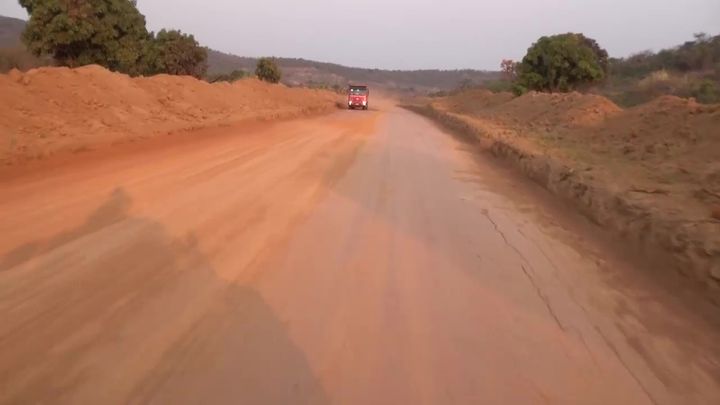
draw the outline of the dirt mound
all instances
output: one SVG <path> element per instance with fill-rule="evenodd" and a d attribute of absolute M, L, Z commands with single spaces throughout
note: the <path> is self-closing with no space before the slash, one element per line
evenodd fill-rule
<path fill-rule="evenodd" d="M 0 137 L 3 141 L 0 150 L 0 163 L 11 163 L 23 160 L 42 157 L 62 151 L 79 150 L 198 127 L 217 125 L 252 119 L 268 119 L 287 118 L 334 109 L 337 96 L 329 92 L 272 85 L 251 78 L 237 82 L 212 84 L 189 77 L 161 75 L 145 78 L 135 78 L 111 72 L 99 66 L 87 66 L 75 69 L 61 68 L 38 68 L 25 73 L 14 71 L 0 77 Z"/>
<path fill-rule="evenodd" d="M 598 125 L 610 117 L 619 113 L 622 109 L 606 98 L 599 96 L 576 93 L 554 94 L 531 92 L 519 97 L 515 97 L 509 93 L 495 93 L 485 90 L 472 90 L 448 97 L 437 104 L 440 108 L 458 113 L 476 115 L 500 120 L 507 124 L 514 124 L 533 127 L 574 127 Z"/>
<path fill-rule="evenodd" d="M 441 101 L 445 108 L 462 113 L 477 113 L 486 109 L 501 105 L 510 101 L 514 98 L 513 94 L 505 92 L 495 93 L 485 89 L 474 89 L 467 90 L 446 98 Z"/>
<path fill-rule="evenodd" d="M 595 144 L 607 144 L 611 149 L 607 153 L 621 153 L 631 159 L 649 161 L 690 158 L 687 163 L 693 165 L 697 163 L 710 164 L 720 156 L 720 105 L 700 105 L 694 101 L 671 96 L 665 96 L 643 105 L 629 109 L 607 121 L 603 126 L 590 133 Z"/>
<path fill-rule="evenodd" d="M 608 117 L 616 114 L 621 111 L 619 107 L 604 97 L 592 95 L 584 95 L 579 93 L 553 94 L 531 92 L 508 102 L 503 108 L 504 111 L 512 114 L 524 122 L 529 123 L 535 122 L 547 125 L 560 126 L 571 126 L 594 125 L 600 123 Z"/>

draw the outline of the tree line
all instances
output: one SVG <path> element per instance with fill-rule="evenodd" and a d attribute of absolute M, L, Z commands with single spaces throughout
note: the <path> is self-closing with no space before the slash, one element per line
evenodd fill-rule
<path fill-rule="evenodd" d="M 207 71 L 207 49 L 199 45 L 194 36 L 180 31 L 163 29 L 156 33 L 147 31 L 145 17 L 137 10 L 136 0 L 18 0 L 20 5 L 27 11 L 30 18 L 22 35 L 22 41 L 30 52 L 39 57 L 51 57 L 56 65 L 74 67 L 92 64 L 97 64 L 114 71 L 135 76 L 160 74 L 185 75 L 203 78 Z M 262 58 L 258 63 L 256 73 L 261 79 L 271 82 L 279 82 L 280 72 L 272 58 Z M 218 79 L 232 81 L 244 76 L 240 71 Z"/>
<path fill-rule="evenodd" d="M 626 58 L 611 59 L 611 70 L 613 74 L 629 77 L 641 77 L 660 70 L 676 71 L 681 73 L 711 71 L 720 77 L 720 36 L 710 36 L 704 33 L 696 33 L 693 41 L 688 41 L 678 47 L 662 50 L 658 52 L 647 51 L 636 54 Z"/>
<path fill-rule="evenodd" d="M 518 95 L 530 90 L 552 92 L 567 92 L 603 82 L 610 77 L 640 78 L 657 71 L 665 70 L 682 73 L 698 72 L 710 75 L 720 81 L 720 36 L 711 37 L 705 34 L 696 34 L 695 39 L 675 48 L 663 50 L 657 53 L 648 51 L 625 58 L 610 58 L 607 52 L 593 39 L 578 32 L 542 37 L 531 46 L 521 61 L 502 60 L 501 68 L 507 87 L 498 86 L 500 90 L 511 89 Z"/>

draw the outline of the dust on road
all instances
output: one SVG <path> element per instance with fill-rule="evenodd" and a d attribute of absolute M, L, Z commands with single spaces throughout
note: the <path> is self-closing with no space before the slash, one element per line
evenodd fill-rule
<path fill-rule="evenodd" d="M 466 403 L 671 404 L 720 402 L 718 327 L 657 285 L 637 282 L 635 266 L 590 236 L 590 228 L 542 200 L 533 189 L 419 117 L 403 110 L 382 105 L 377 112 L 340 112 L 326 117 L 258 127 L 216 129 L 198 139 L 174 137 L 87 154 L 83 162 L 43 162 L 0 174 L 0 403 L 180 403 L 437 404 Z"/>

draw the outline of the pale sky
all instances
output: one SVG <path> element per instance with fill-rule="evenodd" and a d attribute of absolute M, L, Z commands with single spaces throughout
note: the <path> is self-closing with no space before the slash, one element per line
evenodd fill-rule
<path fill-rule="evenodd" d="M 694 32 L 705 32 L 715 35 L 720 33 L 720 0 L 441 0 L 262 0 L 248 1 L 226 0 L 138 0 L 138 7 L 146 17 L 149 29 L 173 28 L 194 34 L 202 44 L 218 50 L 243 56 L 273 56 L 298 57 L 353 66 L 398 69 L 440 68 L 444 69 L 467 68 L 497 70 L 503 58 L 520 59 L 532 42 L 543 35 L 570 32 L 581 32 L 595 39 L 614 56 L 624 56 L 644 50 L 656 50 L 677 45 L 691 39 Z M 0 14 L 26 19 L 27 15 L 15 0 L 0 0 Z"/>

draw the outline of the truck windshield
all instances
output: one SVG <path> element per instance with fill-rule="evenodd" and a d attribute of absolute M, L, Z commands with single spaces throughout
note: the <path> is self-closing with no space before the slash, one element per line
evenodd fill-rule
<path fill-rule="evenodd" d="M 351 87 L 349 90 L 350 94 L 366 94 L 367 92 L 367 88 L 365 87 Z"/>

